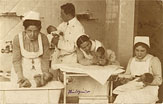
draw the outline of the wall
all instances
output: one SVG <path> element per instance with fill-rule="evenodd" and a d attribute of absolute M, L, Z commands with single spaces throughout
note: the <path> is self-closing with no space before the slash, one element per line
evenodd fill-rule
<path fill-rule="evenodd" d="M 116 56 L 117 55 L 118 45 L 118 34 L 119 28 L 118 30 L 119 22 L 119 0 L 106 0 L 106 17 L 105 32 L 105 40 L 104 38 L 105 42 L 105 46 L 110 49 L 111 49 L 116 52 Z"/>
<path fill-rule="evenodd" d="M 117 56 L 118 61 L 120 62 L 122 66 L 126 66 L 130 57 L 132 56 L 133 39 L 134 31 L 134 17 L 135 1 L 133 0 L 106 0 L 107 2 L 106 23 L 106 27 L 105 44 L 106 44 L 110 45 L 107 47 L 110 48 L 115 51 L 115 52 Z"/>
<path fill-rule="evenodd" d="M 119 28 L 118 45 L 118 58 L 120 62 L 123 66 L 127 66 L 125 65 L 127 64 L 130 57 L 132 57 L 133 49 L 133 45 L 134 29 L 134 17 L 135 11 L 134 13 L 135 9 L 135 0 L 120 0 L 120 6 L 119 23 Z"/>
<path fill-rule="evenodd" d="M 76 8 L 76 12 L 77 14 L 79 13 L 83 13 L 88 11 L 88 12 L 92 13 L 94 18 L 96 19 L 94 20 L 82 20 L 80 21 L 83 25 L 85 29 L 86 34 L 88 34 L 91 38 L 96 39 L 102 41 L 103 41 L 105 34 L 105 21 L 106 15 L 105 17 L 106 11 L 106 4 L 105 0 L 61 0 L 60 2 L 59 0 L 59 5 L 66 4 L 64 3 L 70 2 L 74 4 Z"/>
<path fill-rule="evenodd" d="M 162 52 L 163 54 L 163 47 L 162 49 L 163 43 L 163 11 L 163 2 L 162 2 L 159 0 L 149 0 L 147 1 L 137 0 L 136 5 L 136 17 L 138 17 L 134 19 L 136 19 L 135 26 L 135 31 L 135 35 L 145 35 L 150 37 L 151 49 L 151 53 L 155 55 L 161 59 L 163 63 L 163 57 Z"/>

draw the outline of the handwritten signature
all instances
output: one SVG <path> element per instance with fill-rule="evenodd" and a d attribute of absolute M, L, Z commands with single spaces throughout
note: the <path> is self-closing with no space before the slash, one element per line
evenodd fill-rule
<path fill-rule="evenodd" d="M 81 93 L 90 93 L 90 91 L 83 89 L 84 90 L 79 90 L 75 89 L 77 90 L 71 89 L 69 91 L 68 89 L 68 94 L 77 93 L 79 95 Z"/>

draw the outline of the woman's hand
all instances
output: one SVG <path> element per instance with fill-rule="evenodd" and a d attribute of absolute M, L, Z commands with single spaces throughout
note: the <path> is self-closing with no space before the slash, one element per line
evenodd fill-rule
<path fill-rule="evenodd" d="M 97 57 L 93 57 L 92 62 L 93 63 L 91 64 L 98 65 L 99 61 Z"/>
<path fill-rule="evenodd" d="M 103 66 L 106 65 L 107 65 L 108 61 L 107 59 L 99 59 L 98 61 L 99 65 Z"/>
<path fill-rule="evenodd" d="M 19 84 L 19 88 L 26 87 L 28 88 L 32 86 L 31 85 L 30 81 L 26 78 L 22 78 L 17 80 L 19 81 L 17 83 Z"/>
<path fill-rule="evenodd" d="M 129 74 L 118 74 L 118 77 L 121 78 L 133 78 L 135 77 Z"/>

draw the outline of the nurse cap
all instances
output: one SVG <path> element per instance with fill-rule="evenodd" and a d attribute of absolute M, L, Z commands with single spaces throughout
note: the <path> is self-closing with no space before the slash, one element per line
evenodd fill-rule
<path fill-rule="evenodd" d="M 39 20 L 40 22 L 40 14 L 38 12 L 32 11 L 28 11 L 30 12 L 25 13 L 23 19 L 24 20 Z"/>
<path fill-rule="evenodd" d="M 135 38 L 134 45 L 139 42 L 141 42 L 149 46 L 150 48 L 149 37 L 147 36 L 136 36 Z"/>

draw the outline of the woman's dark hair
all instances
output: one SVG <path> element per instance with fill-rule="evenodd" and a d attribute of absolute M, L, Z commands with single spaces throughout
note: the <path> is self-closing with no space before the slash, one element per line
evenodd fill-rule
<path fill-rule="evenodd" d="M 26 30 L 30 25 L 33 25 L 39 28 L 40 31 L 41 29 L 41 21 L 37 20 L 26 20 L 23 22 L 23 26 L 24 26 Z"/>
<path fill-rule="evenodd" d="M 90 41 L 89 37 L 85 35 L 81 35 L 77 40 L 77 45 L 80 49 L 80 45 L 85 42 L 88 41 Z"/>
<path fill-rule="evenodd" d="M 134 45 L 134 49 L 135 51 L 136 47 L 141 46 L 145 48 L 146 48 L 148 54 L 149 52 L 150 47 L 146 44 L 141 42 L 139 42 Z"/>
<path fill-rule="evenodd" d="M 71 3 L 67 3 L 63 5 L 62 4 L 61 9 L 65 11 L 63 12 L 66 14 L 71 14 L 74 18 L 75 16 L 75 6 Z"/>

